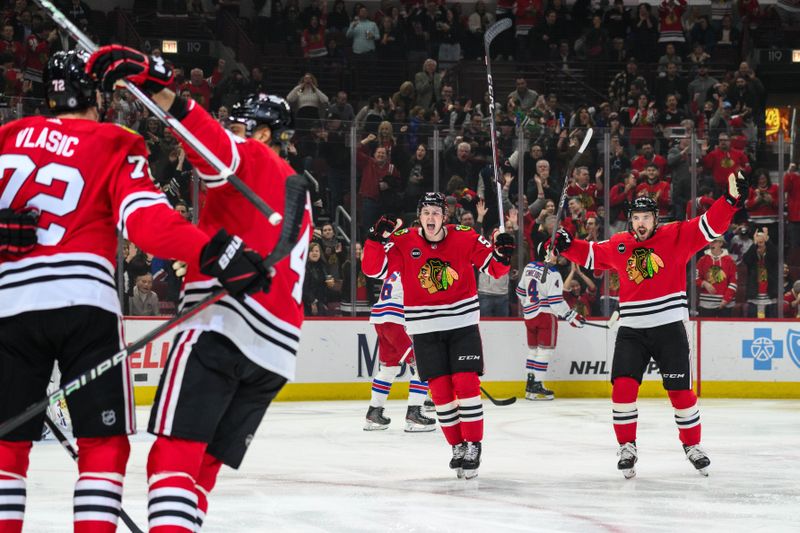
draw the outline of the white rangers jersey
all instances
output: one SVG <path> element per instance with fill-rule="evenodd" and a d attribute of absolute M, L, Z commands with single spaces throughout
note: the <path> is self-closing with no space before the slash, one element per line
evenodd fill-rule
<path fill-rule="evenodd" d="M 384 281 L 378 301 L 373 306 L 371 312 L 369 321 L 371 324 L 394 323 L 404 325 L 403 288 L 399 272 L 392 272 Z"/>
<path fill-rule="evenodd" d="M 568 305 L 563 299 L 563 280 L 557 268 L 551 267 L 545 282 L 541 281 L 543 269 L 543 262 L 530 262 L 525 268 L 516 289 L 516 293 L 522 306 L 525 319 L 531 319 L 542 313 L 547 313 L 563 317 L 571 310 Z"/>

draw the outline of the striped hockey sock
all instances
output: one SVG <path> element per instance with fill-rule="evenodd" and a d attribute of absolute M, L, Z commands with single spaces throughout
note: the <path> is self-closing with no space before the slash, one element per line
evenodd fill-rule
<path fill-rule="evenodd" d="M 26 502 L 26 478 L 29 462 L 29 454 L 32 445 L 31 441 L 12 442 L 0 440 L 0 533 L 18 533 L 22 531 Z"/>
<path fill-rule="evenodd" d="M 419 406 L 423 405 L 428 393 L 429 387 L 427 382 L 411 379 L 409 385 L 408 406 Z"/>
<path fill-rule="evenodd" d="M 452 446 L 460 443 L 464 441 L 462 434 L 458 406 L 452 381 L 450 376 L 445 375 L 433 378 L 429 381 L 431 394 L 433 400 L 436 407 L 436 412 L 440 427 L 448 443 Z"/>
<path fill-rule="evenodd" d="M 636 438 L 638 415 L 638 410 L 636 404 L 639 385 L 637 381 L 631 378 L 625 377 L 621 377 L 614 380 L 612 392 L 612 407 L 614 430 L 619 444 L 623 444 L 627 442 L 634 442 Z"/>
<path fill-rule="evenodd" d="M 188 474 L 183 472 L 166 472 L 150 476 L 148 480 L 148 516 L 149 532 L 154 533 L 191 533 L 195 531 L 198 499 L 195 480 Z"/>
<path fill-rule="evenodd" d="M 381 365 L 378 371 L 373 379 L 370 406 L 375 407 L 383 407 L 388 397 L 394 380 L 399 373 L 400 367 L 396 366 L 389 367 Z"/>
<path fill-rule="evenodd" d="M 452 381 L 459 405 L 459 415 L 461 422 L 461 432 L 464 440 L 471 442 L 480 442 L 483 437 L 483 429 L 484 425 L 482 403 L 480 395 L 480 381 L 476 372 L 461 372 L 452 375 Z"/>
<path fill-rule="evenodd" d="M 549 364 L 549 362 L 555 350 L 551 348 L 538 348 L 533 359 L 528 358 L 528 371 L 533 373 L 536 381 L 543 382 L 545 378 Z"/>
<path fill-rule="evenodd" d="M 687 446 L 692 446 L 700 443 L 701 437 L 701 427 L 699 409 L 695 393 L 691 390 L 682 390 L 678 391 L 667 391 L 675 412 L 675 420 L 678 428 L 680 441 Z"/>
<path fill-rule="evenodd" d="M 84 438 L 77 438 L 79 476 L 75 486 L 73 503 L 74 509 L 74 533 L 112 533 L 116 531 L 122 503 L 123 483 L 127 461 L 130 451 L 130 447 L 127 436 L 119 435 L 110 437 Z"/>
<path fill-rule="evenodd" d="M 207 513 L 208 507 L 208 496 L 215 485 L 217 476 L 222 464 L 222 462 L 205 452 L 203 459 L 203 463 L 195 486 L 195 490 L 197 494 L 197 515 L 196 517 L 197 531 L 201 529 Z"/>

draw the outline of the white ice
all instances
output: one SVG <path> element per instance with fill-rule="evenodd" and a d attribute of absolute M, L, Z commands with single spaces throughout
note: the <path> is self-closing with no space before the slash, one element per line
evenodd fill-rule
<path fill-rule="evenodd" d="M 535 532 L 795 532 L 800 531 L 800 400 L 702 400 L 703 443 L 712 460 L 709 478 L 702 477 L 689 465 L 680 446 L 668 400 L 639 400 L 639 461 L 636 478 L 626 481 L 616 469 L 616 446 L 611 424 L 609 399 L 558 399 L 552 402 L 520 402 L 503 408 L 485 404 L 485 438 L 479 478 L 470 481 L 458 480 L 448 466 L 450 451 L 440 431 L 423 434 L 403 433 L 404 402 L 391 401 L 386 406 L 393 423 L 388 431 L 365 432 L 361 429 L 367 402 L 309 402 L 272 404 L 239 472 L 224 468 L 213 494 L 204 532 L 372 532 L 376 531 Z M 77 469 L 56 441 L 37 443 L 31 456 L 26 532 L 71 532 L 71 491 Z M 123 506 L 139 525 L 146 529 L 146 495 L 145 464 L 152 437 L 141 431 L 133 440 Z M 141 428 L 145 426 L 148 410 L 140 407 L 137 416 Z"/>

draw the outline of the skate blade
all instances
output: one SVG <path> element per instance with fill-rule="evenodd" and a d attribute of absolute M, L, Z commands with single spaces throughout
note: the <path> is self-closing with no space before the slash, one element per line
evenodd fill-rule
<path fill-rule="evenodd" d="M 632 468 L 628 469 L 622 469 L 620 470 L 625 478 L 628 479 L 635 477 L 636 473 L 635 468 Z"/>
<path fill-rule="evenodd" d="M 696 470 L 701 475 L 705 477 L 707 477 L 709 476 L 708 467 L 704 467 Z"/>
<path fill-rule="evenodd" d="M 434 405 L 430 405 L 432 406 L 423 406 L 423 407 L 422 411 L 426 413 L 436 412 L 435 411 L 436 409 Z"/>
<path fill-rule="evenodd" d="M 463 479 L 465 475 L 464 472 L 465 471 L 461 468 L 458 468 L 454 470 L 456 470 L 456 474 L 458 479 Z"/>
<path fill-rule="evenodd" d="M 553 395 L 546 395 L 526 393 L 526 397 L 525 395 L 526 400 L 535 401 L 551 401 L 555 398 L 554 397 Z"/>
<path fill-rule="evenodd" d="M 468 480 L 476 478 L 478 475 L 478 470 L 476 469 L 471 469 L 469 470 L 463 470 L 463 474 L 464 478 Z"/>
<path fill-rule="evenodd" d="M 424 425 L 413 423 L 407 423 L 405 427 L 404 431 L 408 433 L 423 432 L 431 432 L 436 430 L 436 424 Z"/>
<path fill-rule="evenodd" d="M 371 421 L 367 421 L 364 426 L 363 429 L 365 431 L 373 431 L 384 430 L 388 429 L 389 425 L 383 425 L 372 422 Z"/>

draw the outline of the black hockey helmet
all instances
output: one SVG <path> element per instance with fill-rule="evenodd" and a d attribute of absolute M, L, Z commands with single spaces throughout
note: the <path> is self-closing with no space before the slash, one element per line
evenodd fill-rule
<path fill-rule="evenodd" d="M 634 212 L 652 212 L 656 220 L 658 220 L 658 207 L 656 201 L 647 196 L 643 196 L 634 199 L 629 205 L 627 214 L 629 219 L 630 219 Z"/>
<path fill-rule="evenodd" d="M 446 210 L 445 194 L 438 192 L 426 192 L 419 199 L 417 207 L 417 215 L 421 214 L 421 209 L 425 206 L 433 206 L 440 207 L 444 214 Z"/>
<path fill-rule="evenodd" d="M 291 135 L 292 121 L 291 109 L 287 101 L 280 97 L 263 93 L 248 95 L 241 101 L 233 105 L 230 112 L 230 121 L 245 125 L 247 136 L 253 135 L 258 126 L 265 125 L 270 127 L 274 141 L 287 141 Z"/>
<path fill-rule="evenodd" d="M 97 105 L 96 94 L 96 84 L 85 71 L 86 61 L 89 57 L 83 52 L 73 50 L 56 52 L 49 59 L 45 73 L 45 79 L 47 95 L 47 101 L 49 109 L 57 113 L 80 111 Z"/>

